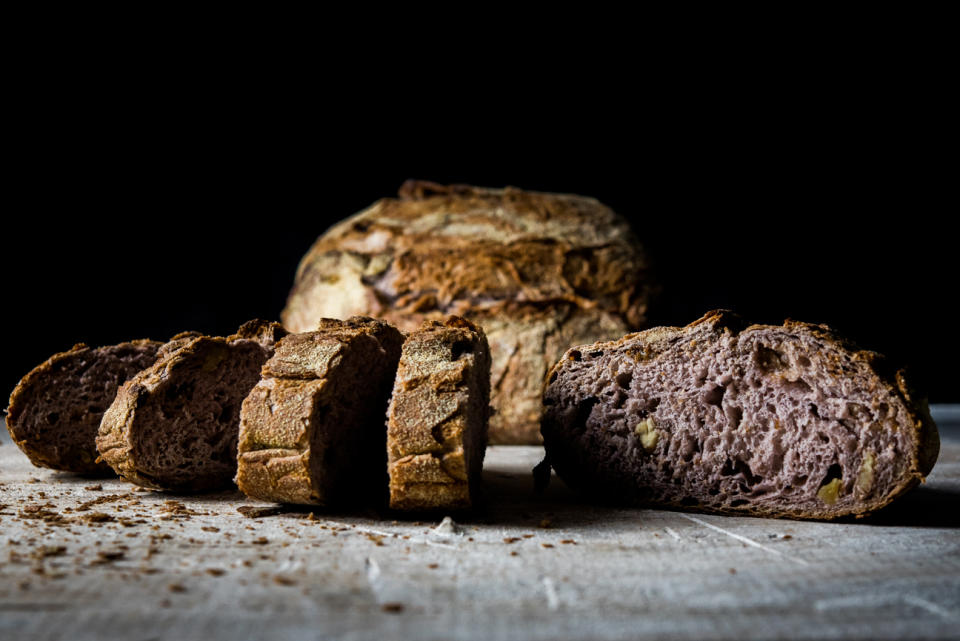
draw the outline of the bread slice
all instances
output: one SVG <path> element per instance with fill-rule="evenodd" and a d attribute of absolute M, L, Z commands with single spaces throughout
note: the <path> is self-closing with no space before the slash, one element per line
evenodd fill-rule
<path fill-rule="evenodd" d="M 155 364 L 139 373 L 120 388 L 114 401 L 104 415 L 96 441 L 101 456 L 117 473 L 132 482 L 145 487 L 183 491 L 205 491 L 230 485 L 236 470 L 237 440 L 241 402 L 259 379 L 260 369 L 272 353 L 275 342 L 287 332 L 278 324 L 265 321 L 249 321 L 230 337 L 181 335 L 161 350 L 161 356 Z"/>
<path fill-rule="evenodd" d="M 138 340 L 94 349 L 80 343 L 68 351 L 56 354 L 27 374 L 18 384 L 11 394 L 7 411 L 6 424 L 13 440 L 28 457 L 34 465 L 83 474 L 106 474 L 111 472 L 108 465 L 98 461 L 95 439 L 104 412 L 114 399 L 118 389 L 125 381 L 154 363 L 162 343 L 148 340 Z"/>
<path fill-rule="evenodd" d="M 403 510 L 425 510 L 469 508 L 475 503 L 487 441 L 490 391 L 490 353 L 486 337 L 482 329 L 461 317 L 451 316 L 444 322 L 426 321 L 404 343 L 388 414 L 388 463 L 391 508 Z"/>
<path fill-rule="evenodd" d="M 386 484 L 386 458 L 384 416 L 403 341 L 402 333 L 387 323 L 365 317 L 353 317 L 345 321 L 322 319 L 316 331 L 289 335 L 278 344 L 275 355 L 263 367 L 262 378 L 244 400 L 241 414 L 237 484 L 251 498 L 287 503 L 324 505 L 371 499 L 374 494 L 384 495 Z"/>
<path fill-rule="evenodd" d="M 544 394 L 545 412 L 541 427 L 549 463 L 568 484 L 603 498 L 708 511 L 810 519 L 828 519 L 849 515 L 862 516 L 879 509 L 921 481 L 931 471 L 939 449 L 937 431 L 924 402 L 909 388 L 902 371 L 893 371 L 878 354 L 859 350 L 824 326 L 787 321 L 783 326 L 756 325 L 747 327 L 730 312 L 712 312 L 685 328 L 656 328 L 612 341 L 571 348 L 550 372 Z"/>

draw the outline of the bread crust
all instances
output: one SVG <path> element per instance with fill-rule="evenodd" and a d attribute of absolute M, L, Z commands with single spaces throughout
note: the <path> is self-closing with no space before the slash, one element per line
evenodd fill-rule
<path fill-rule="evenodd" d="M 540 388 L 544 374 L 568 345 L 601 339 L 613 339 L 644 324 L 651 291 L 645 253 L 625 220 L 594 199 L 574 195 L 531 192 L 514 188 L 488 189 L 459 185 L 443 186 L 420 181 L 408 181 L 397 198 L 386 198 L 336 225 L 319 238 L 301 262 L 281 320 L 290 331 L 307 331 L 323 316 L 343 318 L 357 313 L 382 318 L 410 332 L 426 320 L 442 320 L 452 314 L 468 318 L 485 329 L 492 353 L 492 403 L 497 411 L 489 423 L 492 443 L 539 443 Z"/>
<path fill-rule="evenodd" d="M 901 402 L 909 414 L 915 446 L 909 454 L 909 469 L 894 489 L 876 501 L 854 506 L 846 512 L 811 510 L 767 509 L 763 506 L 745 505 L 728 509 L 679 502 L 657 501 L 649 504 L 687 511 L 818 520 L 829 520 L 846 517 L 862 518 L 884 507 L 923 481 L 933 468 L 939 452 L 939 438 L 936 426 L 930 415 L 926 400 L 920 397 L 910 383 L 906 371 L 892 367 L 885 357 L 875 352 L 862 349 L 827 326 L 788 320 L 781 326 L 767 325 L 748 325 L 736 314 L 727 310 L 714 310 L 685 327 L 658 327 L 627 335 L 618 340 L 571 347 L 551 369 L 543 385 L 544 394 L 561 373 L 565 363 L 576 352 L 607 351 L 623 348 L 635 350 L 639 359 L 652 360 L 658 358 L 672 342 L 684 338 L 694 328 L 705 325 L 716 331 L 725 331 L 734 334 L 774 329 L 783 329 L 812 336 L 834 349 L 825 353 L 839 371 L 843 365 L 841 354 L 867 366 L 875 385 L 870 391 L 875 395 L 890 393 Z M 566 445 L 554 437 L 549 417 L 545 416 L 542 425 L 546 451 L 546 460 L 568 484 L 576 488 L 583 488 L 591 484 L 587 474 L 568 465 L 562 452 Z"/>
<path fill-rule="evenodd" d="M 345 321 L 323 319 L 315 331 L 291 335 L 280 341 L 274 355 L 263 367 L 261 380 L 244 400 L 241 413 L 236 484 L 251 498 L 284 503 L 325 505 L 344 501 L 355 495 L 362 499 L 369 499 L 369 484 L 385 485 L 383 415 L 402 340 L 400 332 L 385 322 L 363 317 L 352 317 Z M 368 431 L 367 440 L 374 441 L 379 452 L 345 451 L 362 449 L 346 435 L 324 433 L 324 420 L 331 420 L 343 400 L 342 395 L 358 375 L 367 377 L 364 404 L 375 403 L 382 395 L 382 403 L 372 419 L 375 424 L 345 426 L 352 432 Z M 357 458 L 351 485 L 334 476 L 325 458 Z M 372 474 L 364 460 L 378 463 Z"/>
<path fill-rule="evenodd" d="M 161 348 L 157 362 L 128 381 L 119 389 L 115 400 L 103 416 L 96 442 L 101 459 L 126 480 L 143 487 L 160 490 L 171 489 L 182 491 L 204 491 L 221 487 L 225 484 L 219 481 L 202 481 L 172 484 L 168 480 L 157 478 L 144 470 L 137 454 L 141 431 L 153 427 L 141 425 L 137 420 L 136 411 L 151 395 L 161 393 L 168 387 L 174 371 L 182 364 L 202 358 L 222 359 L 224 351 L 239 341 L 252 341 L 272 350 L 272 341 L 287 333 L 278 323 L 256 320 L 244 324 L 238 333 L 227 337 L 211 337 L 189 332 L 179 334 Z"/>
<path fill-rule="evenodd" d="M 445 321 L 425 321 L 418 330 L 410 335 L 404 345 L 388 413 L 387 449 L 391 508 L 410 511 L 470 508 L 476 500 L 486 444 L 489 413 L 489 347 L 482 329 L 460 317 L 451 316 Z"/>
<path fill-rule="evenodd" d="M 97 453 L 94 441 L 73 444 L 68 448 L 60 451 L 51 447 L 51 439 L 38 440 L 31 437 L 25 426 L 21 425 L 21 419 L 28 405 L 35 401 L 33 397 L 39 388 L 54 382 L 61 371 L 68 369 L 73 361 L 92 362 L 108 352 L 126 348 L 147 349 L 153 354 L 163 343 L 146 339 L 142 339 L 94 349 L 82 343 L 75 345 L 69 350 L 55 354 L 36 367 L 20 380 L 10 395 L 7 411 L 6 426 L 14 442 L 36 466 L 77 473 L 99 475 L 111 473 L 109 466 L 97 461 Z"/>

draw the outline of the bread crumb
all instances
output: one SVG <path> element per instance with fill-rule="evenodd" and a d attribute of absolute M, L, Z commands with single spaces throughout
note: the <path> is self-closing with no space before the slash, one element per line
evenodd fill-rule
<path fill-rule="evenodd" d="M 382 604 L 381 608 L 384 612 L 393 613 L 401 613 L 405 608 L 404 604 L 397 602 L 390 602 Z"/>
<path fill-rule="evenodd" d="M 546 548 L 553 548 L 554 546 L 553 544 L 549 543 L 541 543 L 541 547 Z"/>
<path fill-rule="evenodd" d="M 220 568 L 211 568 L 213 567 L 205 569 L 206 573 L 212 576 L 222 576 L 227 572 Z"/>
<path fill-rule="evenodd" d="M 502 539 L 505 544 L 511 544 L 521 540 L 519 537 L 506 537 Z"/>
<path fill-rule="evenodd" d="M 437 569 L 439 566 L 439 564 L 437 563 L 429 563 L 427 567 L 431 569 Z"/>
<path fill-rule="evenodd" d="M 569 539 L 565 539 L 560 541 L 561 544 L 577 545 L 576 544 L 575 540 Z"/>
<path fill-rule="evenodd" d="M 273 578 L 273 582 L 279 585 L 290 586 L 296 585 L 296 581 L 288 577 L 280 575 L 275 575 Z"/>
<path fill-rule="evenodd" d="M 168 590 L 175 593 L 182 593 L 187 591 L 186 587 L 179 583 L 168 584 Z"/>
<path fill-rule="evenodd" d="M 257 545 L 265 545 L 269 543 L 269 540 L 265 537 L 261 536 L 256 539 L 252 540 L 251 543 Z"/>

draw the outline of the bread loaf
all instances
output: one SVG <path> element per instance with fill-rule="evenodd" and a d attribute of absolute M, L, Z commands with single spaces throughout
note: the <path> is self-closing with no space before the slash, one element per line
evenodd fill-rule
<path fill-rule="evenodd" d="M 35 465 L 84 474 L 103 474 L 112 472 L 107 464 L 98 461 L 95 439 L 104 412 L 114 400 L 118 389 L 126 380 L 153 364 L 162 343 L 148 340 L 139 340 L 95 349 L 79 343 L 69 351 L 56 354 L 27 374 L 11 393 L 5 424 L 13 440 Z"/>
<path fill-rule="evenodd" d="M 161 349 L 161 355 L 155 364 L 139 373 L 123 385 L 103 417 L 96 442 L 100 455 L 117 473 L 132 482 L 145 487 L 183 491 L 203 491 L 229 486 L 236 472 L 237 440 L 241 402 L 260 377 L 260 369 L 272 353 L 275 342 L 286 333 L 279 324 L 265 321 L 249 321 L 229 338 L 182 334 Z"/>
<path fill-rule="evenodd" d="M 657 328 L 568 350 L 551 371 L 544 394 L 545 410 L 542 429 L 548 461 L 566 483 L 600 498 L 718 512 L 815 519 L 867 514 L 884 506 L 922 480 L 934 466 L 939 446 L 936 428 L 923 401 L 909 388 L 902 371 L 894 371 L 880 355 L 858 349 L 826 327 L 789 321 L 782 326 L 745 325 L 729 312 L 714 312 L 683 328 Z"/>
<path fill-rule="evenodd" d="M 322 317 L 346 318 L 357 313 L 383 318 L 409 332 L 426 320 L 441 320 L 454 313 L 482 326 L 490 343 L 492 362 L 492 405 L 496 408 L 489 427 L 492 443 L 530 443 L 539 441 L 540 396 L 544 374 L 569 345 L 615 338 L 644 324 L 650 289 L 644 252 L 624 219 L 596 200 L 580 196 L 531 192 L 513 188 L 489 189 L 457 185 L 448 187 L 411 181 L 402 187 L 399 198 L 383 199 L 325 232 L 302 260 L 281 320 L 293 332 L 310 331 Z"/>
<path fill-rule="evenodd" d="M 388 414 L 388 462 L 391 509 L 408 510 L 463 509 L 472 507 L 477 499 L 486 444 L 489 412 L 490 366 L 489 348 L 482 329 L 459 317 L 451 317 L 443 322 L 427 321 L 405 341 L 397 372 Z"/>
<path fill-rule="evenodd" d="M 385 412 L 404 337 L 388 323 L 359 316 L 344 321 L 323 319 L 315 331 L 289 335 L 279 342 L 275 354 L 263 367 L 262 378 L 244 399 L 241 411 L 237 484 L 251 498 L 287 503 L 328 505 L 333 504 L 382 502 L 387 489 Z"/>

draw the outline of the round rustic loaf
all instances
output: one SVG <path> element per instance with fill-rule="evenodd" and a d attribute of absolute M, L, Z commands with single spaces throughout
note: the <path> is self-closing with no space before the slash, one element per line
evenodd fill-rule
<path fill-rule="evenodd" d="M 450 315 L 463 316 L 481 325 L 488 336 L 492 360 L 490 440 L 494 443 L 538 443 L 544 374 L 570 345 L 616 338 L 644 324 L 650 291 L 645 254 L 625 219 L 597 201 L 583 196 L 530 192 L 514 188 L 496 189 L 407 181 L 396 198 L 386 198 L 332 227 L 316 241 L 300 264 L 282 319 L 287 329 L 294 332 L 310 331 L 323 317 L 346 318 L 355 315 L 380 317 L 410 332 L 426 320 L 441 320 Z"/>

